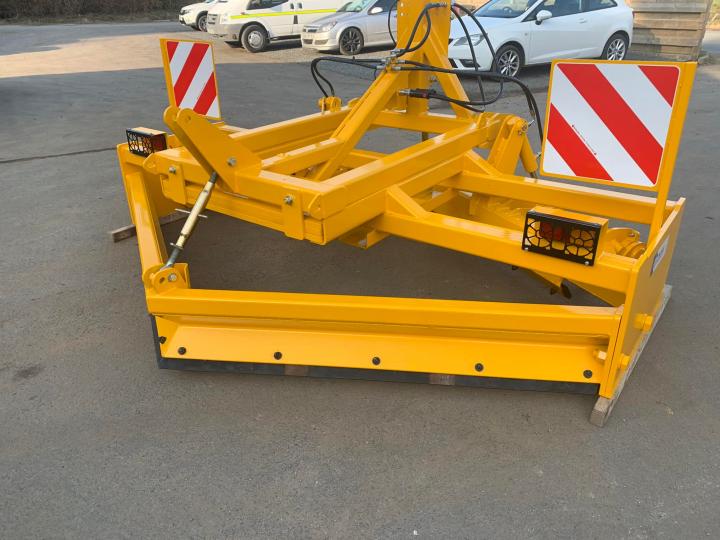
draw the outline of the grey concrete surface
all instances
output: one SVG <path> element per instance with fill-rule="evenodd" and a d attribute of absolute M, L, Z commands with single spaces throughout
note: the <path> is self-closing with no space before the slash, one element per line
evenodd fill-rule
<path fill-rule="evenodd" d="M 706 31 L 702 44 L 702 49 L 715 55 L 720 54 L 720 30 L 716 29 L 710 30 L 710 29 Z"/>
<path fill-rule="evenodd" d="M 129 222 L 114 152 L 101 150 L 122 141 L 126 126 L 160 127 L 165 95 L 159 68 L 0 78 L 0 277 L 0 529 L 4 538 L 607 538 L 717 538 L 720 534 L 719 300 L 718 288 L 720 201 L 717 186 L 717 148 L 720 94 L 720 67 L 700 68 L 672 192 L 690 200 L 671 274 L 674 296 L 606 428 L 598 430 L 586 421 L 594 400 L 586 396 L 384 383 L 168 372 L 157 370 L 140 281 L 136 241 L 111 244 L 106 231 Z M 394 238 L 364 253 L 339 244 L 322 248 L 293 241 L 254 226 L 213 215 L 193 239 L 188 256 L 195 285 L 217 287 L 559 302 L 526 276 L 501 265 Z M 220 65 L 220 89 L 226 116 L 234 124 L 251 127 L 313 111 L 317 94 L 305 64 L 254 64 Z M 357 94 L 367 80 L 336 76 L 342 95 Z M 391 147 L 403 141 L 381 133 L 367 144 Z M 522 100 L 513 96 L 498 107 L 525 112 Z M 95 149 L 99 152 L 41 158 Z"/>

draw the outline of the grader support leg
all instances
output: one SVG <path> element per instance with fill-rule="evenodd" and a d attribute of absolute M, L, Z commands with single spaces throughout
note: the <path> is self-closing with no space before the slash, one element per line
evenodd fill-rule
<path fill-rule="evenodd" d="M 658 323 L 670 298 L 672 290 L 671 286 L 667 285 L 664 287 L 662 300 L 659 308 L 653 319 L 653 324 L 651 330 L 644 335 L 636 353 L 635 353 L 630 361 L 624 374 L 618 384 L 612 398 L 600 397 L 597 400 L 590 416 L 590 423 L 599 427 L 603 427 L 609 418 L 613 410 L 628 379 L 632 373 L 642 353 Z"/>

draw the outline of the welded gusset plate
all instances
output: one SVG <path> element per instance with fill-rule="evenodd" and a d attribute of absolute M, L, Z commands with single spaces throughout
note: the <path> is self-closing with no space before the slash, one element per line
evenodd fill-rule
<path fill-rule="evenodd" d="M 531 210 L 527 212 L 522 245 L 525 250 L 592 266 L 594 264 L 602 226 L 596 223 L 586 222 L 540 213 Z"/>

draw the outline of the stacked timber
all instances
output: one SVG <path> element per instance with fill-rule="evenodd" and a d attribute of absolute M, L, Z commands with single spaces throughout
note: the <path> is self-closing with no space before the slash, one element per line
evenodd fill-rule
<path fill-rule="evenodd" d="M 629 3 L 634 11 L 634 37 L 630 55 L 635 58 L 682 61 L 697 60 L 708 19 L 710 3 L 706 0 L 630 0 Z"/>

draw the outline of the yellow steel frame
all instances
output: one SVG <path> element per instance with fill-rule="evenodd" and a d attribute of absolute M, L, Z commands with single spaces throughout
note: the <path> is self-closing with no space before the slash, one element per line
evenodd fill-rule
<path fill-rule="evenodd" d="M 174 134 L 168 137 L 169 148 L 146 158 L 132 154 L 125 143 L 117 148 L 132 219 L 136 227 L 148 309 L 156 322 L 160 358 L 190 364 L 201 361 L 295 365 L 300 372 L 308 366 L 433 374 L 446 382 L 454 377 L 586 383 L 609 403 L 613 403 L 667 300 L 666 279 L 684 208 L 684 199 L 669 202 L 667 195 L 695 65 L 685 67 L 657 198 L 515 175 L 519 163 L 530 175 L 538 169 L 527 135 L 528 123 L 518 116 L 486 112 L 475 114 L 456 106 L 450 116 L 429 112 L 426 100 L 406 97 L 399 90 L 430 86 L 428 74 L 400 70 L 393 59 L 362 96 L 343 107 L 336 97 L 321 100 L 319 113 L 250 130 L 210 122 L 191 111 L 169 107 L 163 118 Z M 191 289 L 187 264 L 164 267 L 168 256 L 158 220 L 179 205 L 193 205 L 212 171 L 220 177 L 207 209 L 280 231 L 289 237 L 322 245 L 338 239 L 367 249 L 390 234 L 484 257 L 529 270 L 555 288 L 571 281 L 608 303 L 607 307 L 522 304 Z M 600 217 L 647 225 L 652 229 L 644 244 L 638 232 L 627 228 L 607 229 L 593 267 L 521 250 L 525 211 L 539 205 L 581 213 L 591 220 Z M 429 10 L 433 29 L 426 44 L 404 57 L 446 68 L 450 7 Z M 394 153 L 382 154 L 357 148 L 366 131 L 382 127 L 435 135 Z M 399 3 L 399 43 L 405 42 L 426 1 Z M 450 97 L 468 99 L 456 76 L 440 73 L 437 80 Z"/>

